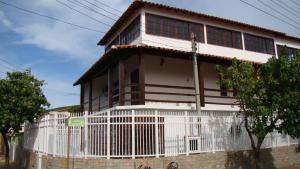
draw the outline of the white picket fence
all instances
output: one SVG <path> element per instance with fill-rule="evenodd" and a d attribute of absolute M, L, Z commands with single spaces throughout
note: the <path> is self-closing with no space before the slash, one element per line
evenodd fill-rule
<path fill-rule="evenodd" d="M 84 127 L 70 127 L 70 156 L 75 157 L 86 158 L 90 157 L 95 158 L 125 158 L 148 157 L 173 156 L 184 154 L 186 155 L 205 152 L 228 151 L 244 150 L 251 149 L 249 138 L 243 126 L 241 117 L 237 117 L 235 112 L 217 111 L 202 111 L 200 115 L 194 111 L 184 110 L 174 110 L 152 109 L 136 108 L 138 109 L 109 109 L 99 112 L 94 112 L 72 113 L 70 118 L 85 118 L 85 123 Z M 53 112 L 34 123 L 25 125 L 24 140 L 24 148 L 33 151 L 54 156 L 67 156 L 67 128 L 64 121 L 69 117 L 66 113 Z M 291 138 L 287 135 L 282 135 L 276 132 L 267 136 L 263 144 L 264 148 L 284 146 L 293 144 L 297 144 L 297 140 Z"/>

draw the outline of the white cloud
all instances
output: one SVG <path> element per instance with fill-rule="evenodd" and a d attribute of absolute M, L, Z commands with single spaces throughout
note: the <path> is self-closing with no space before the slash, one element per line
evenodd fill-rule
<path fill-rule="evenodd" d="M 4 12 L 0 10 L 0 25 L 2 25 L 8 28 L 11 28 L 12 24 L 12 23 L 6 16 Z"/>
<path fill-rule="evenodd" d="M 15 43 L 20 44 L 26 44 L 33 45 L 46 50 L 59 53 L 67 59 L 76 59 L 80 61 L 85 61 L 89 62 L 99 57 L 100 55 L 101 48 L 96 46 L 97 42 L 103 34 L 77 28 L 63 23 L 50 20 L 32 15 L 28 15 L 15 9 L 10 9 L 6 8 L 7 15 L 11 16 L 13 22 L 15 20 L 20 23 L 12 25 L 12 22 L 6 19 L 5 13 L 0 11 L 0 22 L 8 28 L 21 36 L 23 39 Z M 50 16 L 96 30 L 106 31 L 107 27 L 84 16 L 75 12 L 53 0 L 35 0 L 29 4 L 21 1 L 13 3 L 19 6 Z M 117 8 L 121 10 L 128 6 L 130 1 L 118 0 L 113 1 L 109 0 L 101 1 L 112 6 L 117 6 Z M 90 16 L 107 23 L 111 23 L 114 22 L 95 13 L 73 5 L 73 7 L 89 15 Z M 67 0 L 60 0 L 66 3 L 72 6 Z M 91 7 L 94 9 L 103 12 L 95 7 Z M 89 1 L 96 4 L 96 1 Z M 98 6 L 102 6 L 99 3 Z"/>

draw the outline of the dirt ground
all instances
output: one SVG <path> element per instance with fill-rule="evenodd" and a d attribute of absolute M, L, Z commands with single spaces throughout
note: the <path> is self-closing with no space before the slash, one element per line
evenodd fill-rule
<path fill-rule="evenodd" d="M 292 166 L 281 168 L 282 169 L 300 169 L 300 165 L 296 165 L 298 166 Z"/>

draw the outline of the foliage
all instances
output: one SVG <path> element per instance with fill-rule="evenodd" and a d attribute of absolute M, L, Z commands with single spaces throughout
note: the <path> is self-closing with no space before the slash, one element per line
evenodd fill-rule
<path fill-rule="evenodd" d="M 267 63 L 258 66 L 247 62 L 239 62 L 238 60 L 234 59 L 231 66 L 227 68 L 217 66 L 217 70 L 220 76 L 220 84 L 238 91 L 236 98 L 244 118 L 244 124 L 251 141 L 251 145 L 258 163 L 256 167 L 260 168 L 259 159 L 259 154 L 262 143 L 267 134 L 277 130 L 282 133 L 286 133 L 294 137 L 300 137 L 300 84 L 300 55 L 290 57 L 285 49 L 278 58 L 274 57 L 270 58 Z"/>
<path fill-rule="evenodd" d="M 44 84 L 44 82 L 37 79 L 31 74 L 30 70 L 27 70 L 23 72 L 16 72 L 8 73 L 6 78 L 0 80 L 0 130 L 5 142 L 6 146 L 6 155 L 8 158 L 8 151 L 9 151 L 7 135 L 10 134 L 10 135 L 15 134 L 19 132 L 23 123 L 27 121 L 32 122 L 41 115 L 45 112 L 45 108 L 49 106 L 49 104 L 41 88 Z"/>

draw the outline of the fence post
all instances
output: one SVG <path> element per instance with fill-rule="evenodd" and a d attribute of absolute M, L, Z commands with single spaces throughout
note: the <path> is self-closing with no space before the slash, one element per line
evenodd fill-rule
<path fill-rule="evenodd" d="M 57 113 L 54 114 L 54 120 L 53 118 L 54 122 L 53 126 L 54 130 L 54 142 L 53 155 L 55 158 L 57 151 L 56 153 L 57 147 Z"/>
<path fill-rule="evenodd" d="M 107 148 L 107 159 L 110 159 L 110 114 L 111 110 L 108 110 L 107 113 L 107 146 L 106 144 Z"/>
<path fill-rule="evenodd" d="M 132 159 L 135 159 L 135 110 L 132 110 L 132 146 L 131 144 L 132 150 Z"/>
<path fill-rule="evenodd" d="M 215 123 L 215 119 L 212 111 L 210 115 L 211 116 L 212 122 L 213 125 L 211 126 L 212 140 L 212 152 L 215 153 L 215 133 L 214 129 Z"/>
<path fill-rule="evenodd" d="M 186 145 L 185 143 L 186 147 L 185 150 L 186 148 L 186 155 L 189 155 L 189 147 L 188 132 L 188 113 L 189 112 L 185 111 L 185 141 Z"/>
<path fill-rule="evenodd" d="M 47 156 L 49 153 L 49 133 L 50 119 L 50 115 L 47 115 L 46 118 L 46 140 L 45 143 L 46 141 L 45 147 L 46 145 L 45 149 Z"/>
<path fill-rule="evenodd" d="M 233 150 L 236 150 L 236 131 L 237 127 L 236 122 L 236 113 L 233 113 L 233 128 L 232 126 L 233 134 Z"/>
<path fill-rule="evenodd" d="M 159 158 L 159 147 L 158 140 L 159 140 L 158 137 L 159 137 L 158 130 L 159 132 L 158 126 L 158 122 L 159 124 L 158 119 L 158 112 L 159 111 L 155 110 L 155 147 L 156 151 L 155 149 L 156 153 L 156 158 Z"/>
<path fill-rule="evenodd" d="M 84 130 L 84 146 L 85 144 L 84 153 L 84 158 L 87 159 L 88 153 L 88 111 L 85 111 L 84 114 L 85 121 Z"/>

